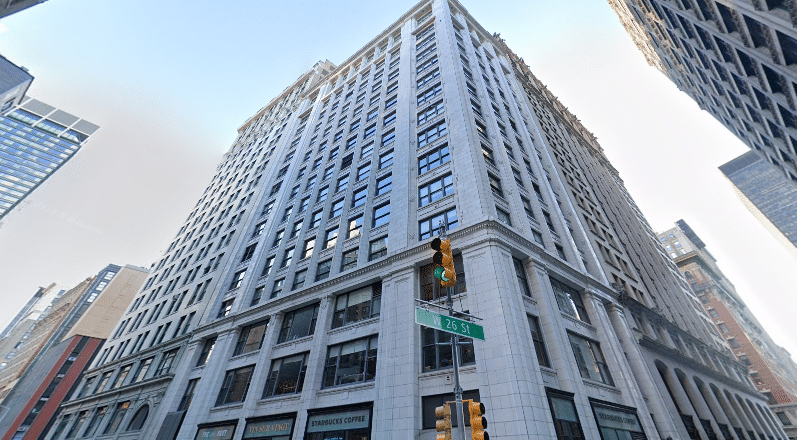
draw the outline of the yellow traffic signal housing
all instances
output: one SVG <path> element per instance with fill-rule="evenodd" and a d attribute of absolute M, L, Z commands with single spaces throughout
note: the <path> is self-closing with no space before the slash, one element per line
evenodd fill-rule
<path fill-rule="evenodd" d="M 442 406 L 435 408 L 435 415 L 438 420 L 436 422 L 436 430 L 439 432 L 436 436 L 436 440 L 452 440 L 452 432 L 451 411 L 449 403 L 446 403 Z"/>
<path fill-rule="evenodd" d="M 433 257 L 433 262 L 439 266 L 434 272 L 435 278 L 439 279 L 442 287 L 452 287 L 456 286 L 456 273 L 454 265 L 454 261 L 450 244 L 450 240 L 446 239 L 435 238 L 431 244 L 431 248 L 436 251 Z"/>
<path fill-rule="evenodd" d="M 470 422 L 472 434 L 472 440 L 489 440 L 489 434 L 484 431 L 487 427 L 487 419 L 483 416 L 485 412 L 485 407 L 483 403 L 474 401 L 468 401 L 468 409 L 470 413 Z"/>

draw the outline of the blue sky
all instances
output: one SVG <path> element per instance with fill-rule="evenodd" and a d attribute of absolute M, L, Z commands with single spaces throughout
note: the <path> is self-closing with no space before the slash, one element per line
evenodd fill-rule
<path fill-rule="evenodd" d="M 238 126 L 319 60 L 344 61 L 415 4 L 409 1 L 373 2 L 337 1 L 260 2 L 51 0 L 0 21 L 0 54 L 29 69 L 35 79 L 29 95 L 102 126 L 92 140 L 53 177 L 29 197 L 22 209 L 7 216 L 0 230 L 0 294 L 7 304 L 0 312 L 0 325 L 8 321 L 39 286 L 55 282 L 70 287 L 110 263 L 148 266 L 159 258 L 213 175 L 215 167 L 234 140 Z M 464 2 L 464 6 L 489 32 L 498 32 L 531 69 L 596 136 L 654 229 L 662 232 L 682 217 L 693 227 L 774 339 L 792 352 L 797 352 L 797 325 L 791 312 L 797 308 L 797 261 L 745 209 L 717 167 L 748 149 L 643 59 L 606 1 L 555 2 L 495 0 Z"/>

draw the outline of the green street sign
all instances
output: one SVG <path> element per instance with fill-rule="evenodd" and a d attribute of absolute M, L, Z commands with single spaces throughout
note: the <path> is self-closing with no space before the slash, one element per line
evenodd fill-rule
<path fill-rule="evenodd" d="M 416 307 L 415 322 L 421 325 L 434 328 L 438 330 L 484 341 L 485 340 L 483 327 L 466 321 L 448 316 L 435 313 L 425 309 Z"/>

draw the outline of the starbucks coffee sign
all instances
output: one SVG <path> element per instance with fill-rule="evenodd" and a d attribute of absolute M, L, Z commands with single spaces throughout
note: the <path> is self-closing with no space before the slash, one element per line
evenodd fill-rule
<path fill-rule="evenodd" d="M 307 432 L 311 433 L 316 432 L 339 431 L 368 428 L 370 421 L 370 409 L 355 410 L 337 413 L 318 414 L 308 417 L 308 423 Z"/>
<path fill-rule="evenodd" d="M 643 430 L 636 415 L 637 414 L 607 408 L 600 406 L 593 406 L 594 411 L 596 416 L 598 425 L 602 427 L 635 432 L 643 432 Z"/>

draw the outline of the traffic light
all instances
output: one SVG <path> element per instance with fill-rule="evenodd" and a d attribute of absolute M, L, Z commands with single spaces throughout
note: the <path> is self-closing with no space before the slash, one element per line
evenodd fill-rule
<path fill-rule="evenodd" d="M 435 269 L 434 274 L 435 278 L 439 279 L 442 287 L 452 287 L 456 286 L 456 272 L 454 266 L 454 262 L 449 239 L 442 239 L 438 237 L 433 240 L 431 244 L 431 248 L 436 251 L 433 257 L 433 262 L 439 266 Z"/>
<path fill-rule="evenodd" d="M 489 440 L 489 434 L 484 431 L 487 426 L 487 419 L 483 415 L 485 412 L 485 407 L 483 403 L 470 400 L 472 401 L 468 401 L 468 409 L 470 413 L 470 421 L 472 436 L 472 440 Z"/>
<path fill-rule="evenodd" d="M 438 420 L 436 422 L 436 430 L 439 432 L 436 436 L 436 440 L 452 440 L 452 432 L 451 411 L 449 403 L 446 403 L 442 406 L 435 408 L 435 415 Z"/>

